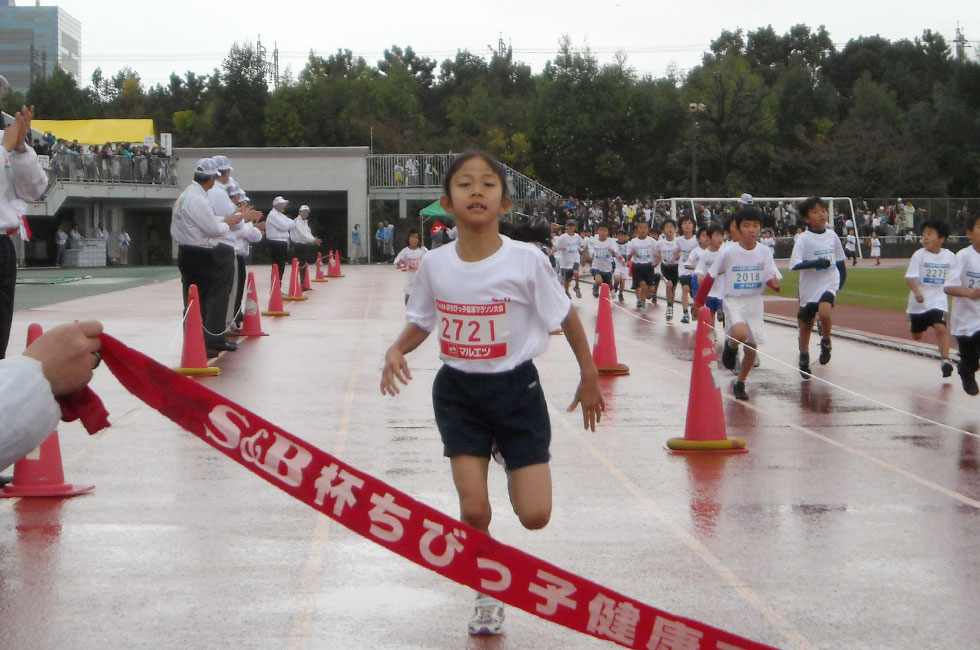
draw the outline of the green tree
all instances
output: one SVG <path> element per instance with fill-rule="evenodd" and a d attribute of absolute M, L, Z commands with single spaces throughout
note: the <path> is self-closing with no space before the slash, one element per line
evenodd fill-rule
<path fill-rule="evenodd" d="M 74 78 L 57 65 L 50 75 L 45 78 L 35 80 L 26 94 L 27 104 L 35 106 L 35 118 L 42 119 L 66 120 L 73 119 L 90 119 L 96 116 L 97 110 L 89 93 L 79 88 Z"/>

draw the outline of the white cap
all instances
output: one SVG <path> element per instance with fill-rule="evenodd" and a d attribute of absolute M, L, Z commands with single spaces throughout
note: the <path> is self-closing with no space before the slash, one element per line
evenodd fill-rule
<path fill-rule="evenodd" d="M 744 205 L 753 205 L 754 199 L 752 195 L 747 193 L 743 193 L 740 198 L 740 202 Z"/>
<path fill-rule="evenodd" d="M 233 195 L 240 191 L 240 185 L 236 182 L 232 181 L 227 188 L 229 195 Z"/>
<path fill-rule="evenodd" d="M 274 198 L 273 202 L 273 206 L 279 205 L 282 204 L 288 204 L 288 200 L 284 199 L 282 196 L 278 196 Z"/>
<path fill-rule="evenodd" d="M 217 166 L 217 169 L 221 172 L 229 171 L 233 171 L 233 169 L 230 165 L 229 159 L 223 155 L 217 155 L 212 158 L 215 162 Z"/>
<path fill-rule="evenodd" d="M 218 177 L 220 173 L 214 160 L 210 158 L 203 158 L 198 161 L 195 171 L 197 173 Z"/>
<path fill-rule="evenodd" d="M 310 212 L 310 210 L 309 206 L 304 204 L 299 208 L 299 212 L 304 212 L 302 211 Z"/>

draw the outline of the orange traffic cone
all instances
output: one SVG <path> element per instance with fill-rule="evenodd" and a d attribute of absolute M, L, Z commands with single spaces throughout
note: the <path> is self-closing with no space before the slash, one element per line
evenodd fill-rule
<path fill-rule="evenodd" d="M 270 299 L 267 311 L 261 313 L 265 316 L 290 316 L 290 313 L 284 310 L 283 299 L 281 292 L 278 265 L 274 263 L 272 266 L 271 287 Z"/>
<path fill-rule="evenodd" d="M 94 485 L 77 486 L 65 482 L 58 434 L 56 428 L 39 447 L 15 463 L 14 468 L 14 480 L 0 491 L 0 497 L 66 497 L 75 496 L 93 489 Z M 43 333 L 40 324 L 34 323 L 29 326 L 27 340 L 28 346 Z"/>
<path fill-rule="evenodd" d="M 672 438 L 667 441 L 667 447 L 674 453 L 748 453 L 744 439 L 738 438 L 727 438 L 720 387 L 715 378 L 714 372 L 718 367 L 714 343 L 711 339 L 710 310 L 703 306 L 699 312 L 684 438 Z"/>
<path fill-rule="evenodd" d="M 593 348 L 593 358 L 600 375 L 629 375 L 629 366 L 618 362 L 612 317 L 609 285 L 603 282 L 600 291 L 598 311 Z"/>
<path fill-rule="evenodd" d="M 302 294 L 302 288 L 299 276 L 299 266 L 298 259 L 294 257 L 292 263 L 289 292 L 288 295 L 284 297 L 284 300 L 291 301 L 296 301 L 307 300 L 307 297 Z"/>
<path fill-rule="evenodd" d="M 330 254 L 328 264 L 328 277 L 344 277 L 341 272 L 339 251 L 331 251 Z"/>
<path fill-rule="evenodd" d="M 216 366 L 208 366 L 205 347 L 198 289 L 193 283 L 189 288 L 188 293 L 187 310 L 184 321 L 184 342 L 180 367 L 173 369 L 177 372 L 184 375 L 195 376 L 216 375 L 220 373 L 220 369 Z"/>
<path fill-rule="evenodd" d="M 249 271 L 245 303 L 244 308 L 244 315 L 242 328 L 240 332 L 240 336 L 267 336 L 268 334 L 262 331 L 261 322 L 257 301 L 257 294 L 254 279 L 254 274 Z"/>
<path fill-rule="evenodd" d="M 302 270 L 300 274 L 302 281 L 301 285 L 302 291 L 311 291 L 312 289 L 309 278 L 310 274 L 310 265 L 306 263 L 304 270 Z"/>
<path fill-rule="evenodd" d="M 315 282 L 326 282 L 328 281 L 324 275 L 322 267 L 322 253 L 318 252 L 316 266 L 316 274 L 313 280 Z"/>

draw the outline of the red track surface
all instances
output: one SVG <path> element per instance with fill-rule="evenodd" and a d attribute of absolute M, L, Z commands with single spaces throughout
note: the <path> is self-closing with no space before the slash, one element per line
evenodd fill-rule
<path fill-rule="evenodd" d="M 762 365 L 749 376 L 750 403 L 725 402 L 729 434 L 747 439 L 749 455 L 701 458 L 669 456 L 663 443 L 684 430 L 693 327 L 663 323 L 663 302 L 645 321 L 614 308 L 619 360 L 631 366 L 631 376 L 603 379 L 608 409 L 598 433 L 582 432 L 580 415 L 564 413 L 577 381 L 575 360 L 560 336 L 537 363 L 552 410 L 555 513 L 543 531 L 525 532 L 510 511 L 503 472 L 492 467 L 493 534 L 506 542 L 653 605 L 777 646 L 807 648 L 975 648 L 980 607 L 980 440 L 799 375 L 776 360 L 795 363 L 795 330 L 770 324 Z M 59 427 L 67 481 L 96 483 L 95 492 L 70 500 L 0 500 L 0 648 L 214 647 L 405 648 L 521 648 L 598 647 L 605 644 L 509 609 L 504 638 L 474 642 L 464 635 L 472 594 L 313 513 L 142 405 L 102 369 L 93 384 L 110 410 L 113 428 L 91 439 L 74 423 Z M 309 301 L 289 304 L 292 317 L 262 320 L 269 337 L 242 341 L 240 351 L 220 357 L 221 376 L 200 380 L 290 431 L 445 512 L 456 513 L 456 498 L 431 411 L 430 382 L 440 363 L 432 340 L 408 357 L 416 380 L 395 399 L 381 397 L 378 387 L 382 353 L 403 325 L 402 276 L 385 267 L 347 267 L 347 277 L 316 286 Z M 932 360 L 838 339 L 830 366 L 815 368 L 815 375 L 888 405 L 979 434 L 980 401 L 964 394 L 955 377 L 944 381 Z M 179 362 L 179 282 L 167 282 L 17 313 L 11 341 L 23 341 L 29 321 L 46 327 L 93 315 L 118 339 L 172 366 Z M 597 306 L 587 292 L 576 304 L 591 332 Z M 257 268 L 260 301 L 268 298 L 267 271 Z"/>

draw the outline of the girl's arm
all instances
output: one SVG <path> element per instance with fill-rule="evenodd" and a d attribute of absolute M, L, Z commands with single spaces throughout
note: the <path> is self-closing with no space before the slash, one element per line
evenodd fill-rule
<path fill-rule="evenodd" d="M 599 388 L 598 374 L 584 328 L 575 309 L 571 308 L 561 326 L 565 336 L 580 366 L 580 381 L 573 400 L 567 410 L 571 413 L 580 403 L 582 408 L 584 428 L 595 431 L 595 426 L 601 419 L 601 415 L 606 407 Z"/>
<path fill-rule="evenodd" d="M 413 323 L 408 323 L 394 343 L 390 346 L 385 355 L 385 362 L 380 386 L 382 394 L 394 395 L 400 392 L 396 380 L 406 385 L 412 378 L 404 355 L 416 349 L 430 334 Z"/>

